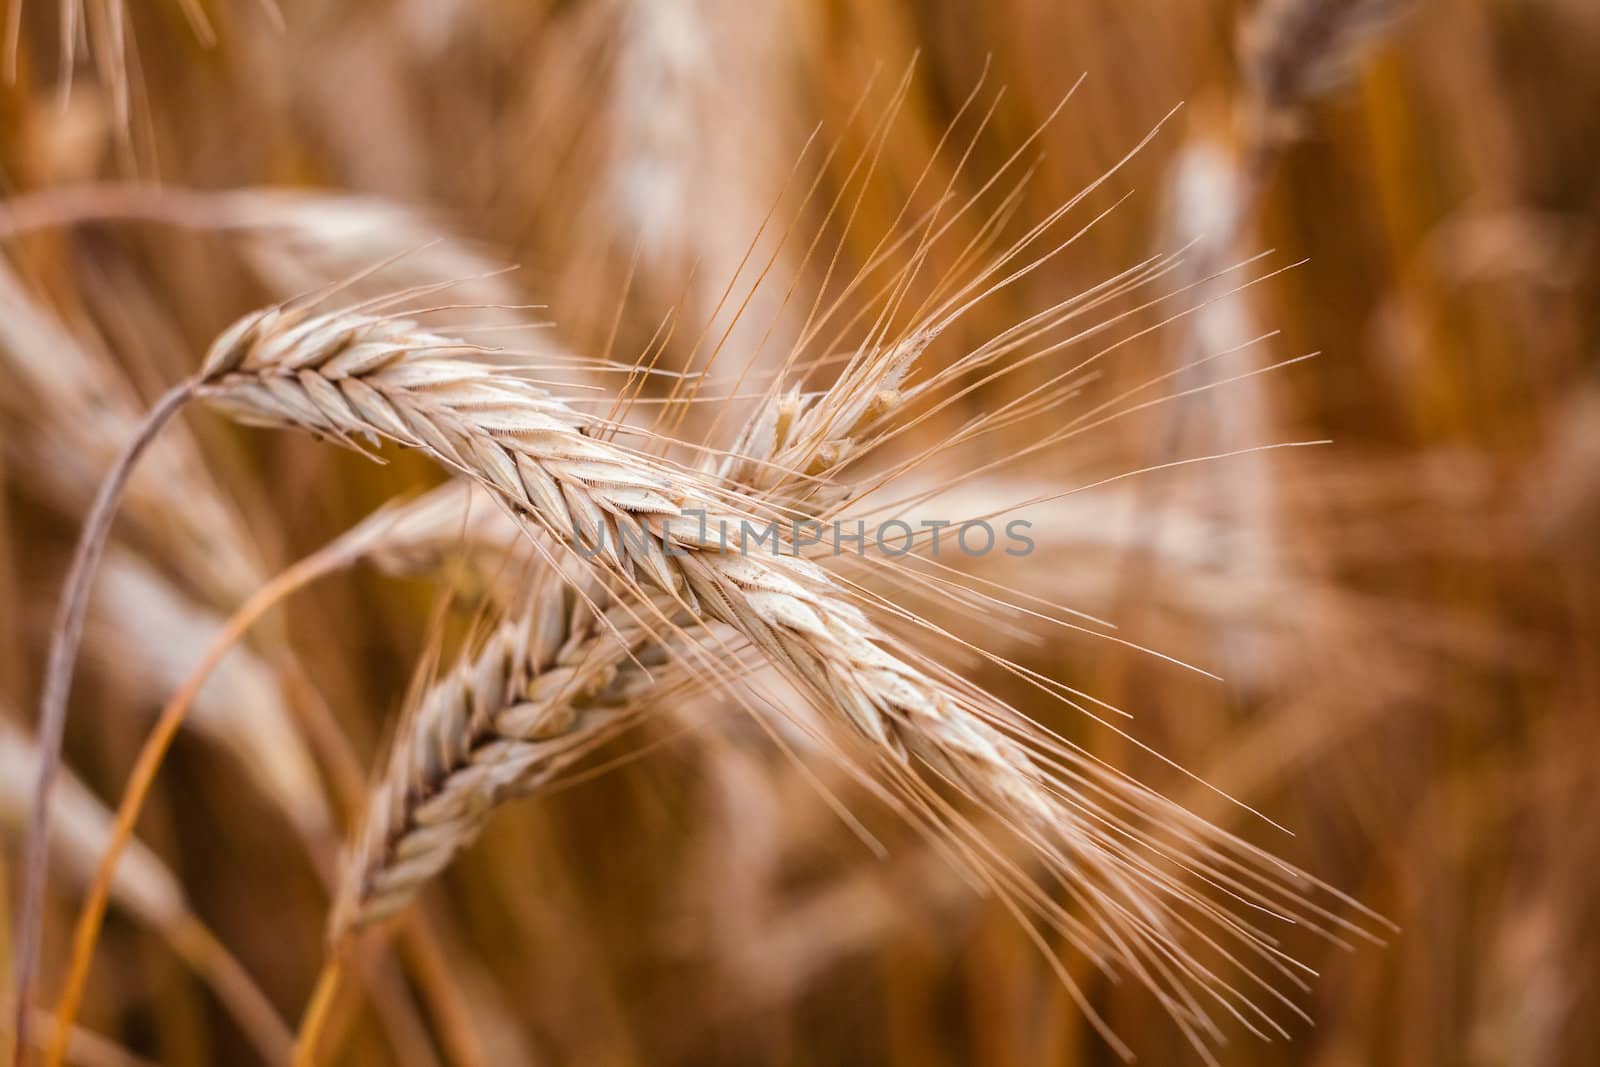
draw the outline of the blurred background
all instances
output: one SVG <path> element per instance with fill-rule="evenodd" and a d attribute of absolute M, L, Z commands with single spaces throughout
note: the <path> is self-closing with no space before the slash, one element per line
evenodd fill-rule
<path fill-rule="evenodd" d="M 1286 836 L 1120 737 L 1049 708 L 1049 726 L 1396 922 L 1386 945 L 1289 944 L 1318 975 L 1297 999 L 1315 1022 L 1270 1045 L 1238 1030 L 1215 1055 L 1224 1064 L 1575 1064 L 1599 1049 L 1600 678 L 1600 7 L 1587 0 L 1074 0 L 386 0 L 359 4 L 306 0 L 11 0 L 15 74 L 0 85 L 0 604 L 0 775 L 7 915 L 14 911 L 20 819 L 32 777 L 31 721 L 54 596 L 93 483 L 139 412 L 244 311 L 381 263 L 374 290 L 448 279 L 485 343 L 685 365 L 706 332 L 774 374 L 817 292 L 833 292 L 946 190 L 982 203 L 929 258 L 932 276 L 955 270 L 986 224 L 1014 238 L 1114 169 L 1063 223 L 1089 232 L 939 339 L 951 358 L 1055 302 L 1168 251 L 1188 252 L 1161 284 L 1177 304 L 1124 310 L 1149 329 L 1116 350 L 1073 414 L 1155 378 L 1172 398 L 972 487 L 971 514 L 1151 467 L 1035 514 L 1040 549 L 996 579 L 1117 623 L 1119 636 L 1215 671 L 1220 684 L 1114 644 L 926 608 L 941 624 L 1132 713 L 1135 738 L 1292 830 Z M 666 716 L 619 741 L 557 790 L 509 807 L 372 957 L 367 994 L 342 1023 L 335 1063 L 1088 1065 L 1115 1061 L 1019 926 L 839 772 L 794 761 L 747 721 L 709 709 L 689 731 Z M 440 586 L 361 567 L 296 598 L 229 662 L 169 759 L 120 876 L 73 1053 L 83 1064 L 257 1062 L 228 1010 L 219 944 L 293 1020 L 322 959 L 326 870 L 369 775 L 437 626 Z M 97 592 L 67 736 L 70 807 L 60 818 L 45 945 L 45 1003 L 59 985 L 72 918 L 140 741 L 224 617 L 269 576 L 436 472 L 407 455 L 382 468 L 294 435 L 243 432 L 195 412 L 135 484 Z M 1148 995 L 1067 958 L 1091 1000 L 1147 1064 L 1199 1061 Z M 975 393 L 900 447 L 922 450 L 1088 354 L 1092 347 Z M 1022 451 L 1030 442 L 999 433 L 926 468 L 932 478 Z M 817 795 L 815 773 L 892 846 L 875 860 Z M 975 660 L 973 678 L 1022 702 L 1018 680 Z"/>

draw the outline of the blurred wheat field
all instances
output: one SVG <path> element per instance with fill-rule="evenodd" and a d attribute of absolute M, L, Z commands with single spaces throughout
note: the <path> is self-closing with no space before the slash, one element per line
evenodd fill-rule
<path fill-rule="evenodd" d="M 1600 249 L 1600 12 L 1583 0 L 1209 0 L 1199 3 L 764 0 L 12 1 L 0 111 L 0 707 L 6 1050 L 19 1061 L 102 1065 L 290 1062 L 357 1064 L 1089 1064 L 1576 1064 L 1600 1047 L 1597 750 L 1600 739 Z M 647 529 L 660 496 L 764 515 L 1029 519 L 1035 551 L 854 560 L 732 562 L 702 547 L 591 565 L 561 547 L 586 519 Z M 52 802 L 37 977 L 19 1009 L 12 975 L 29 968 L 27 825 L 49 740 L 36 711 L 72 550 L 100 481 L 158 396 L 199 373 L 212 375 L 138 462 L 93 585 Z M 274 597 L 195 694 L 121 854 L 91 949 L 74 943 L 146 737 L 232 617 Z M 1003 270 L 983 266 L 1041 230 Z"/>

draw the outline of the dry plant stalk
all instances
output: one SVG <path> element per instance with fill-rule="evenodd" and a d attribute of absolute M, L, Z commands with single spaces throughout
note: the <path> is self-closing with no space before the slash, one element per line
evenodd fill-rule
<path fill-rule="evenodd" d="M 10 391 L 5 398 L 20 421 L 30 421 L 46 410 L 72 413 L 46 425 L 45 441 L 65 437 L 65 447 L 47 447 L 38 462 L 26 464 L 51 495 L 86 508 L 84 527 L 63 587 L 41 691 L 38 727 L 42 758 L 38 763 L 34 819 L 28 833 L 20 931 L 16 955 L 16 1028 L 19 1047 L 28 1045 L 29 1000 L 36 967 L 45 882 L 45 822 L 64 729 L 71 675 L 87 620 L 91 586 L 125 489 L 131 488 L 131 510 L 146 522 L 153 543 L 179 546 L 179 557 L 194 566 L 208 590 L 223 603 L 248 592 L 259 580 L 259 567 L 237 522 L 208 486 L 203 464 L 187 441 L 156 435 L 190 397 L 192 381 L 171 388 L 141 419 L 130 391 L 32 303 L 9 270 L 0 267 L 0 301 L 10 313 L 0 316 L 0 351 L 19 374 L 26 388 Z M 324 822 L 312 794 L 292 801 L 290 813 L 303 828 Z M 306 768 L 310 762 L 292 729 L 275 733 L 292 748 L 281 756 Z M 68 457 L 96 456 L 110 468 L 97 488 L 91 470 L 68 463 Z M 135 464 L 148 450 L 156 468 L 135 479 Z"/>
<path fill-rule="evenodd" d="M 99 474 L 133 433 L 141 415 L 139 399 L 110 361 L 91 351 L 33 299 L 10 268 L 0 263 L 0 358 L 12 379 L 0 395 L 0 409 L 24 431 L 7 435 L 7 451 L 16 457 L 15 469 L 36 491 L 73 514 L 85 509 L 94 495 Z M 165 549 L 215 605 L 228 605 L 249 595 L 262 579 L 264 570 L 243 527 L 208 474 L 197 442 L 176 430 L 153 444 L 140 470 L 130 481 L 125 507 L 142 543 Z"/>
<path fill-rule="evenodd" d="M 249 315 L 220 336 L 203 365 L 198 393 L 214 406 L 248 423 L 301 428 L 347 444 L 386 438 L 417 449 L 493 491 L 532 537 L 548 536 L 595 552 L 607 576 L 640 597 L 640 615 L 650 610 L 636 582 L 644 580 L 695 617 L 731 627 L 824 709 L 843 718 L 868 744 L 878 768 L 970 857 L 986 854 L 970 826 L 904 769 L 916 759 L 1010 825 L 1061 873 L 1091 915 L 1090 926 L 999 869 L 990 874 L 1102 966 L 1114 960 L 1151 989 L 1193 1040 L 1218 1032 L 1195 992 L 1244 1021 L 1247 1012 L 1276 1028 L 1270 1017 L 1182 947 L 1177 938 L 1198 921 L 1214 924 L 1268 968 L 1290 974 L 1266 935 L 1181 885 L 1172 868 L 1197 870 L 1241 897 L 1316 925 L 1316 914 L 1349 925 L 1302 899 L 1307 880 L 1068 747 L 1029 729 L 1026 719 L 938 669 L 917 667 L 820 567 L 792 555 L 740 555 L 706 531 L 750 513 L 705 479 L 606 440 L 607 427 L 527 382 L 473 360 L 473 348 L 398 318 L 280 306 Z M 702 510 L 709 517 L 705 530 L 671 520 Z"/>
<path fill-rule="evenodd" d="M 32 989 L 38 968 L 48 874 L 47 865 L 50 801 L 59 770 L 72 677 L 84 630 L 91 587 L 107 545 L 117 505 L 138 460 L 193 393 L 193 379 L 169 388 L 156 402 L 113 461 L 88 509 L 58 603 L 41 689 L 38 723 L 40 751 L 24 852 L 23 889 L 16 954 L 13 1021 L 18 1049 L 26 1049 L 31 1041 Z"/>
<path fill-rule="evenodd" d="M 277 677 L 264 659 L 248 648 L 238 648 L 220 665 L 216 676 L 197 699 L 192 722 L 197 732 L 229 751 L 266 797 L 276 804 L 307 842 L 324 841 L 332 826 L 321 779 L 283 697 Z M 213 636 L 224 628 L 225 621 L 216 614 L 188 601 L 137 556 L 114 547 L 107 557 L 95 586 L 95 610 L 88 623 L 89 656 L 149 693 L 148 703 L 158 707 L 183 681 Z"/>
<path fill-rule="evenodd" d="M 114 366 L 77 340 L 35 301 L 6 267 L 0 266 L 0 360 L 15 373 L 20 387 L 0 392 L 0 409 L 26 431 L 8 435 L 6 444 L 26 485 L 69 513 L 82 512 L 93 498 L 98 469 L 109 462 L 139 422 L 138 401 Z M 207 603 L 224 608 L 245 598 L 264 581 L 265 570 L 242 523 L 226 505 L 206 469 L 196 442 L 176 428 L 155 442 L 130 481 L 124 506 L 146 557 L 160 553 L 198 585 Z M 221 626 L 214 614 L 162 578 L 132 550 L 115 550 L 96 591 L 87 636 L 99 657 L 135 663 L 143 676 L 170 689 L 188 667 L 181 657 L 203 645 L 202 632 Z M 222 742 L 253 757 L 247 761 L 265 790 L 303 832 L 314 837 L 325 832 L 330 822 L 311 759 L 263 663 L 243 653 L 229 670 L 246 695 L 229 715 L 209 693 L 197 721 Z M 152 646 L 130 656 L 128 644 L 136 638 Z"/>
<path fill-rule="evenodd" d="M 98 851 L 97 868 L 75 930 L 74 953 L 55 1016 L 55 1037 L 50 1046 L 51 1067 L 62 1060 L 87 982 L 91 958 L 109 896 L 115 889 L 115 871 L 125 850 L 134 846 L 133 829 L 161 762 L 176 733 L 208 684 L 250 627 L 283 598 L 309 582 L 373 554 L 386 545 L 404 544 L 404 537 L 437 538 L 438 504 L 455 496 L 447 488 L 404 509 L 388 504 L 270 581 L 254 594 L 210 641 L 203 656 L 161 712 L 134 765 L 120 805 Z M 407 1027 L 394 1017 L 391 999 L 385 995 L 380 1002 L 400 1035 Z M 208 953 L 226 960 L 225 953 Z M 477 1062 L 469 1054 L 463 1062 Z"/>

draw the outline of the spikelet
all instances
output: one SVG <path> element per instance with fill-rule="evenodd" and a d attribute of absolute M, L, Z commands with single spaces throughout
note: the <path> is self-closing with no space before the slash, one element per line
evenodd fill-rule
<path fill-rule="evenodd" d="M 654 638 L 637 611 L 611 604 L 606 590 L 578 579 L 575 590 L 546 572 L 518 620 L 506 624 L 450 676 L 430 689 L 395 740 L 390 763 L 368 802 L 368 823 L 351 855 L 332 925 L 333 937 L 395 911 L 476 837 L 495 807 L 513 797 L 535 792 L 567 759 L 625 718 L 620 708 L 657 689 L 665 679 L 649 666 L 664 661 L 670 641 Z M 777 504 L 789 515 L 811 515 L 843 495 L 814 476 L 838 464 L 817 465 L 818 456 L 843 456 L 854 439 L 891 409 L 896 386 L 932 338 L 921 335 L 863 360 L 822 395 L 801 399 L 796 390 L 778 391 L 754 416 L 720 470 L 724 481 L 763 504 Z M 518 547 L 516 524 L 471 482 L 456 482 L 396 510 L 372 556 L 390 572 L 430 569 L 480 577 Z M 668 599 L 652 605 L 681 635 L 694 631 L 695 621 Z"/>
<path fill-rule="evenodd" d="M 812 395 L 803 394 L 798 387 L 777 391 L 756 411 L 715 473 L 785 515 L 809 515 L 838 506 L 849 498 L 849 486 L 833 482 L 830 477 L 868 447 L 867 436 L 904 402 L 900 388 L 907 372 L 937 336 L 937 331 L 921 330 L 892 346 L 862 353 L 827 391 Z"/>
<path fill-rule="evenodd" d="M 479 834 L 492 810 L 509 799 L 535 791 L 627 719 L 626 707 L 651 683 L 647 664 L 662 665 L 660 653 L 645 651 L 654 635 L 618 604 L 606 611 L 604 592 L 597 588 L 580 590 L 554 575 L 545 575 L 522 616 L 500 627 L 474 656 L 429 689 L 408 718 L 394 744 L 388 768 L 374 789 L 360 836 L 348 857 L 332 919 L 332 937 L 397 911 Z"/>

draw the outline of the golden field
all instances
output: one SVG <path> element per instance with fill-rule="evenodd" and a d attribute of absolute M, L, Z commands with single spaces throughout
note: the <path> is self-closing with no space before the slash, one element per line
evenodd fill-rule
<path fill-rule="evenodd" d="M 11 0 L 0 104 L 0 804 L 7 977 L 33 968 L 17 1061 L 122 1064 L 1076 1064 L 1567 1065 L 1600 1048 L 1600 773 L 1600 10 L 1584 0 L 1077 0 L 161 0 Z M 579 559 L 557 513 L 653 530 L 660 495 L 766 516 L 1029 520 L 1033 552 L 834 556 L 742 564 L 691 545 L 689 561 Z M 38 714 L 63 586 L 97 486 L 163 391 L 191 381 L 196 397 L 156 434 L 120 497 L 73 664 L 41 912 L 25 916 L 35 779 L 53 747 Z M 87 910 L 119 806 L 134 820 L 100 925 Z M 402 545 L 390 516 L 441 498 L 437 536 Z M 243 315 L 281 305 L 246 358 L 216 340 Z M 144 748 L 165 705 L 193 690 L 169 752 Z M 202 688 L 193 674 L 232 619 L 237 643 Z M 430 492 L 454 475 L 478 484 L 471 512 Z M 307 300 L 337 340 L 294 333 Z M 561 631 L 531 654 L 532 619 Z"/>

